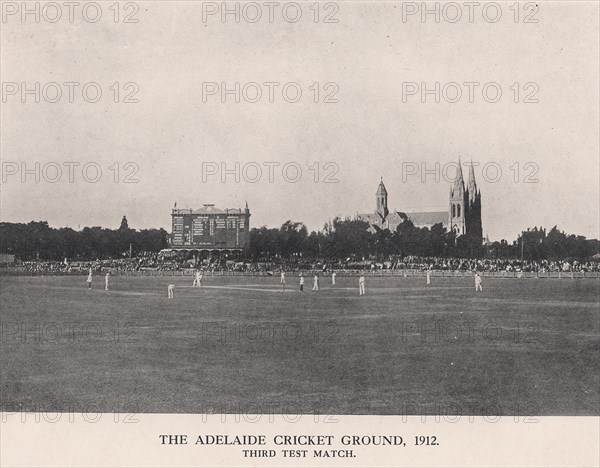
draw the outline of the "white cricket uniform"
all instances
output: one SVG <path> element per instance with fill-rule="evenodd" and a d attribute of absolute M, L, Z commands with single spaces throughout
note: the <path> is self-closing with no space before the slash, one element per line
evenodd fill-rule
<path fill-rule="evenodd" d="M 314 276 L 313 282 L 313 286 L 312 290 L 315 291 L 319 291 L 319 278 L 316 276 Z"/>
<path fill-rule="evenodd" d="M 359 281 L 359 296 L 361 295 L 365 295 L 365 280 L 364 276 L 360 276 Z"/>
<path fill-rule="evenodd" d="M 109 280 L 110 274 L 107 273 L 105 276 L 105 290 L 108 291 L 109 289 Z"/>
<path fill-rule="evenodd" d="M 168 299 L 173 299 L 174 297 L 174 284 L 169 284 L 167 290 L 168 288 Z"/>
<path fill-rule="evenodd" d="M 334 271 L 332 274 L 332 285 L 335 285 L 336 283 L 336 274 Z"/>

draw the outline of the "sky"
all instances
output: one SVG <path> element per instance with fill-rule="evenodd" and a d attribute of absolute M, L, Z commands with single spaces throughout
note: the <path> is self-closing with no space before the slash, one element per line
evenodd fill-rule
<path fill-rule="evenodd" d="M 463 17 L 452 23 L 457 11 L 441 10 L 438 23 L 433 15 L 409 14 L 410 2 L 322 2 L 316 22 L 314 2 L 298 2 L 302 16 L 295 23 L 296 7 L 274 11 L 272 23 L 264 2 L 256 2 L 263 16 L 255 22 L 256 11 L 230 1 L 234 13 L 221 18 L 221 2 L 150 2 L 121 4 L 117 23 L 110 2 L 100 2 L 102 17 L 93 23 L 95 11 L 75 11 L 71 23 L 66 6 L 55 23 L 56 12 L 46 10 L 40 19 L 4 11 L 0 37 L 0 75 L 2 83 L 0 220 L 10 222 L 48 221 L 52 227 L 117 226 L 125 214 L 131 228 L 170 228 L 170 208 L 198 208 L 207 203 L 223 208 L 251 207 L 251 226 L 278 226 L 288 219 L 305 222 L 310 229 L 318 229 L 334 217 L 374 211 L 377 186 L 382 177 L 389 193 L 389 208 L 401 211 L 440 211 L 448 208 L 448 196 L 457 161 L 472 163 L 482 198 L 482 227 L 491 240 L 515 239 L 524 228 L 543 225 L 594 238 L 599 237 L 599 75 L 598 2 L 540 2 L 538 11 L 527 11 L 521 3 L 517 22 L 510 3 L 501 2 L 502 16 L 494 23 L 495 11 L 475 11 L 471 23 L 465 3 L 458 2 Z"/>

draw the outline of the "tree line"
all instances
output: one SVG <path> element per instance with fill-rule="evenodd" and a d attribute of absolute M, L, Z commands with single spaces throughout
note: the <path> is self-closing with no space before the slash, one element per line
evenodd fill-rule
<path fill-rule="evenodd" d="M 286 221 L 279 229 L 263 227 L 251 231 L 250 244 L 246 254 L 253 259 L 270 258 L 279 256 L 284 258 L 299 257 L 333 259 L 371 259 L 382 260 L 392 257 L 418 256 L 424 257 L 487 258 L 495 259 L 562 260 L 568 259 L 585 260 L 600 252 L 600 242 L 596 240 L 588 240 L 584 236 L 572 235 L 560 231 L 556 226 L 549 230 L 536 227 L 528 229 L 510 243 L 504 240 L 483 244 L 478 240 L 465 235 L 457 236 L 452 232 L 448 232 L 442 224 L 419 228 L 408 220 L 399 225 L 395 231 L 375 229 L 370 231 L 368 222 L 358 220 L 337 218 L 325 225 L 322 231 L 308 233 L 306 226 L 299 222 Z"/>
<path fill-rule="evenodd" d="M 68 227 L 55 229 L 50 227 L 46 221 L 25 223 L 0 223 L 0 252 L 13 254 L 21 261 L 39 260 L 58 261 L 66 259 L 73 260 L 91 260 L 135 256 L 143 252 L 156 252 L 168 247 L 167 240 L 167 232 L 163 229 L 151 229 L 137 230 L 129 228 L 125 216 L 119 229 L 110 229 L 99 227 L 86 227 L 78 231 Z"/>
<path fill-rule="evenodd" d="M 444 228 L 441 223 L 428 228 L 417 228 L 408 219 L 394 231 L 384 230 L 370 230 L 367 221 L 339 217 L 325 224 L 322 230 L 309 232 L 305 224 L 301 222 L 287 221 L 279 228 L 258 227 L 251 230 L 249 243 L 242 256 L 246 259 L 255 261 L 275 258 L 294 259 L 360 260 L 365 259 L 384 260 L 391 257 L 419 256 L 424 257 L 444 257 L 543 260 L 588 259 L 600 251 L 600 241 L 561 232 L 556 226 L 549 230 L 536 227 L 528 229 L 511 243 L 504 240 L 484 244 L 466 236 L 456 236 Z M 136 230 L 130 228 L 124 216 L 119 229 L 110 229 L 98 227 L 86 227 L 78 231 L 68 228 L 51 228 L 47 222 L 13 223 L 0 222 L 0 253 L 13 253 L 20 260 L 88 260 L 133 257 L 150 252 L 155 253 L 168 247 L 168 233 L 163 229 L 150 229 Z"/>

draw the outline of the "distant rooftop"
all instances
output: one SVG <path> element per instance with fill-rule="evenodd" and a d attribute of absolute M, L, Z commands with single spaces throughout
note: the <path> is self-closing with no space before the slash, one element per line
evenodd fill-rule
<path fill-rule="evenodd" d="M 405 215 L 411 220 L 414 225 L 433 225 L 438 223 L 447 224 L 448 220 L 448 211 L 442 211 L 440 212 L 406 212 Z"/>
<path fill-rule="evenodd" d="M 213 204 L 204 204 L 201 208 L 194 210 L 187 208 L 173 208 L 173 213 L 184 214 L 216 214 L 239 213 L 243 212 L 241 208 L 235 208 L 221 209 L 217 207 Z"/>

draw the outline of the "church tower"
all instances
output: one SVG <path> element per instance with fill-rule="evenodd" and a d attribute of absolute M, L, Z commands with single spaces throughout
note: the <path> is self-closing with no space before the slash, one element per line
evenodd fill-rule
<path fill-rule="evenodd" d="M 468 235 L 475 244 L 481 245 L 483 239 L 481 215 L 481 194 L 476 183 L 473 164 L 471 163 L 469 167 L 469 180 L 465 187 L 461 163 L 459 158 L 456 178 L 450 191 L 449 204 L 449 226 L 457 236 L 464 235 Z"/>
<path fill-rule="evenodd" d="M 389 213 L 388 206 L 388 194 L 381 177 L 381 179 L 379 186 L 376 193 L 376 208 L 375 212 L 380 215 L 384 220 Z"/>
<path fill-rule="evenodd" d="M 454 232 L 457 237 L 467 233 L 467 215 L 466 211 L 468 206 L 468 193 L 465 188 L 461 163 L 459 157 L 457 172 L 453 185 L 450 191 L 449 202 L 449 220 L 448 227 Z"/>
<path fill-rule="evenodd" d="M 467 217 L 467 234 L 477 243 L 481 245 L 483 239 L 481 215 L 481 194 L 477 187 L 475 179 L 473 163 L 470 164 L 469 171 L 469 179 L 467 189 L 467 198 L 468 202 Z"/>

